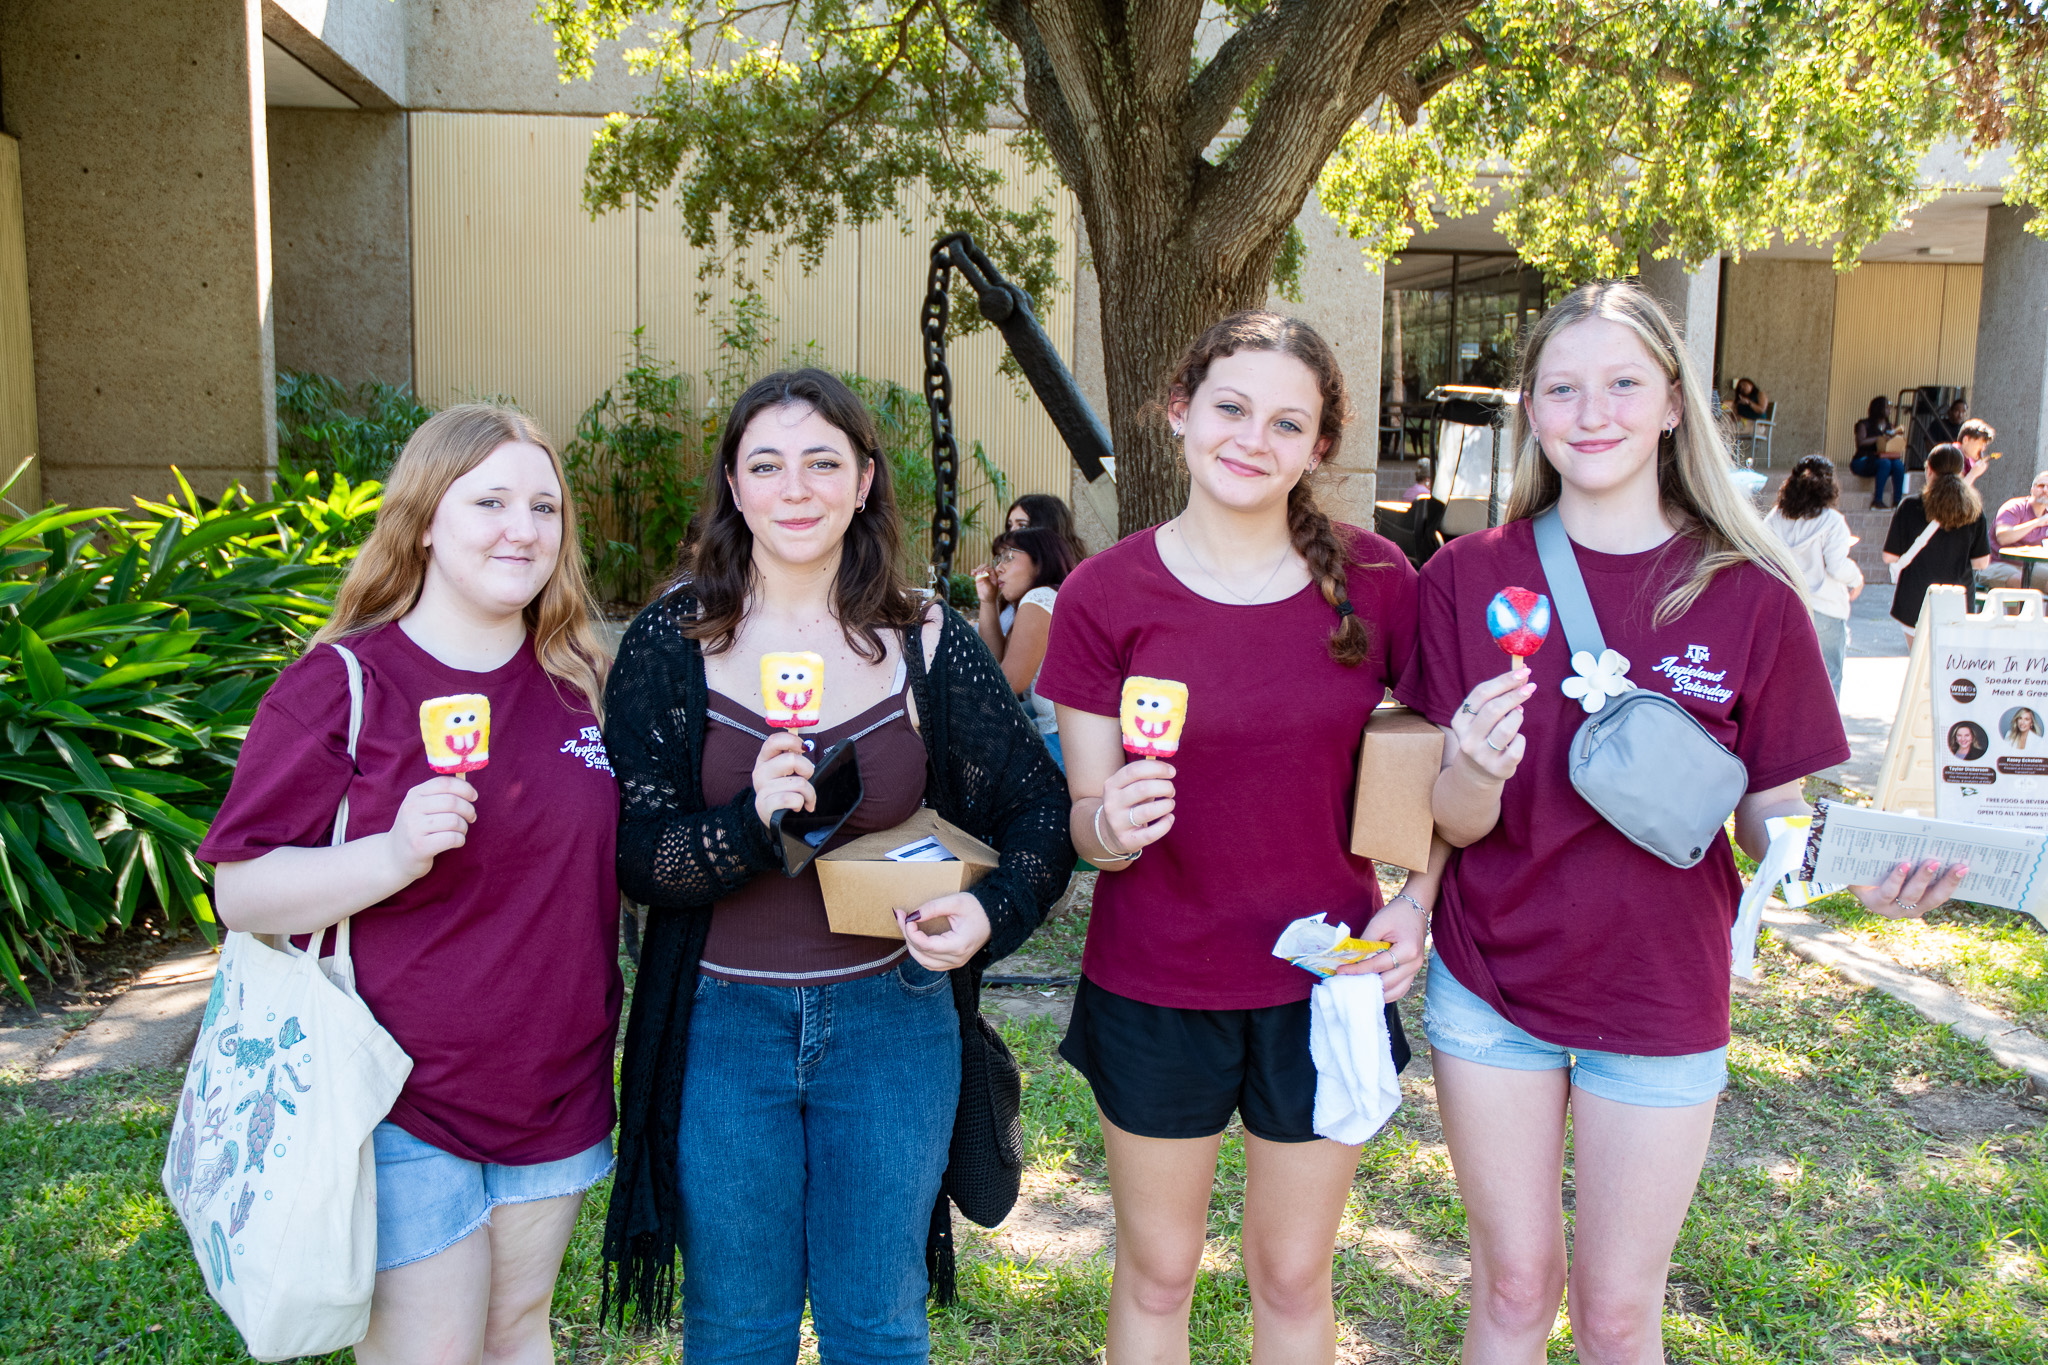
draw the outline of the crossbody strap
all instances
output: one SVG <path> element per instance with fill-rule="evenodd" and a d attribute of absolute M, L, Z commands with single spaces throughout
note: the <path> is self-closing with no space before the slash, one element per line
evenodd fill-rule
<path fill-rule="evenodd" d="M 1891 565 L 1895 580 L 1917 557 L 1941 528 L 1938 522 L 1930 520 L 1919 536 L 1902 556 Z"/>
<path fill-rule="evenodd" d="M 1553 608 L 1565 631 L 1567 642 L 1574 655 L 1583 651 L 1598 658 L 1607 647 L 1557 506 L 1553 505 L 1534 519 L 1533 529 L 1540 562 L 1548 583 Z"/>
<path fill-rule="evenodd" d="M 350 714 L 347 736 L 347 751 L 353 766 L 364 715 L 364 686 L 361 665 L 356 655 L 347 648 L 336 644 L 331 646 L 344 662 L 347 674 L 350 697 Z M 334 927 L 334 945 L 328 968 L 329 978 L 351 994 L 355 992 L 350 943 L 351 917 L 344 917 Z M 339 846 L 346 842 L 349 809 L 346 786 L 338 806 L 330 846 Z M 308 949 L 317 956 L 320 935 L 315 935 Z"/>

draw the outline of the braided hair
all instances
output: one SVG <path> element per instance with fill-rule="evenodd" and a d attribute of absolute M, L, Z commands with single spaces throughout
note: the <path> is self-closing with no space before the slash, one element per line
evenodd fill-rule
<path fill-rule="evenodd" d="M 1190 401 L 1215 360 L 1244 351 L 1278 351 L 1299 360 L 1315 375 L 1321 399 L 1318 433 L 1323 462 L 1335 459 L 1352 413 L 1341 369 L 1329 344 L 1304 321 L 1265 311 L 1241 311 L 1219 320 L 1194 340 L 1174 367 L 1168 391 L 1169 402 Z M 1371 629 L 1349 601 L 1347 575 L 1350 568 L 1382 568 L 1383 564 L 1354 564 L 1355 539 L 1347 529 L 1334 524 L 1318 504 L 1313 488 L 1318 474 L 1310 470 L 1289 490 L 1287 520 L 1293 550 L 1302 555 L 1325 601 L 1336 611 L 1338 620 L 1326 643 L 1331 657 L 1340 664 L 1354 667 L 1369 657 L 1372 641 Z"/>

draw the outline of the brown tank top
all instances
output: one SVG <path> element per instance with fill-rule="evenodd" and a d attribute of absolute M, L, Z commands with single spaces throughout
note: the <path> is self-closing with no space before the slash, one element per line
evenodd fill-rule
<path fill-rule="evenodd" d="M 703 973 L 726 980 L 798 987 L 852 980 L 893 969 L 906 951 L 901 940 L 835 933 L 829 927 L 817 873 L 813 865 L 793 880 L 774 870 L 757 874 L 746 886 L 715 904 L 701 964 Z M 923 801 L 927 752 L 908 715 L 900 665 L 895 691 L 887 698 L 847 721 L 805 736 L 813 756 L 844 738 L 854 737 L 864 792 L 861 804 L 824 849 L 828 851 L 866 833 L 890 828 L 909 818 Z M 723 804 L 751 785 L 752 769 L 762 744 L 772 732 L 760 715 L 721 693 L 710 692 L 703 752 L 702 789 L 708 805 Z"/>

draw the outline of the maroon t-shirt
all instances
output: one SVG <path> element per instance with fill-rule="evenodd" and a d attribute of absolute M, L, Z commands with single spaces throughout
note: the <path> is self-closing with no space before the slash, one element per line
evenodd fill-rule
<path fill-rule="evenodd" d="M 1434 944 L 1454 976 L 1517 1026 L 1555 1045 L 1638 1055 L 1681 1055 L 1721 1048 L 1729 1039 L 1730 932 L 1742 887 L 1724 833 L 1695 868 L 1677 869 L 1633 845 L 1578 795 L 1568 779 L 1566 750 L 1587 714 L 1559 685 L 1573 674 L 1561 619 L 1530 663 L 1537 690 L 1524 707 L 1525 757 L 1502 791 L 1500 820 L 1488 835 L 1453 855 L 1440 892 Z M 1651 625 L 1656 605 L 1692 564 L 1690 544 L 1675 538 L 1648 552 L 1615 556 L 1573 547 L 1606 644 L 1630 660 L 1629 680 L 1673 697 L 1747 767 L 1750 791 L 1767 789 L 1845 761 L 1851 755 L 1808 613 L 1794 591 L 1753 564 L 1723 570 L 1684 614 L 1661 628 Z M 1437 724 L 1446 726 L 1473 686 L 1505 672 L 1510 661 L 1485 628 L 1486 605 L 1506 585 L 1550 593 L 1527 519 L 1455 539 L 1429 561 L 1421 578 L 1420 649 L 1396 696 Z"/>
<path fill-rule="evenodd" d="M 1129 868 L 1100 878 L 1082 960 L 1086 976 L 1114 993 L 1168 1008 L 1258 1009 L 1306 999 L 1316 978 L 1270 953 L 1285 924 L 1320 911 L 1359 930 L 1381 905 L 1372 862 L 1348 853 L 1350 813 L 1361 737 L 1370 712 L 1405 666 L 1416 644 L 1415 573 L 1399 550 L 1377 535 L 1355 531 L 1354 565 L 1348 576 L 1350 602 L 1372 631 L 1373 652 L 1355 668 L 1333 662 L 1326 643 L 1339 618 L 1313 583 L 1281 602 L 1246 606 L 1209 601 L 1182 585 L 1165 566 L 1149 529 L 1086 561 L 1063 583 L 1037 691 L 1054 702 L 1097 715 L 1116 717 L 1124 678 L 1135 675 L 1181 681 L 1189 687 L 1187 716 L 1177 756 L 1175 827 Z"/>
<path fill-rule="evenodd" d="M 407 790 L 432 778 L 420 732 L 420 702 L 452 694 L 483 693 L 490 701 L 489 766 L 466 775 L 480 795 L 465 846 L 439 854 L 428 874 L 353 918 L 351 952 L 362 998 L 415 1063 L 389 1120 L 421 1140 L 468 1160 L 506 1165 L 536 1164 L 575 1155 L 603 1139 L 613 1124 L 612 1058 L 623 987 L 617 964 L 616 787 L 597 722 L 579 694 L 549 677 L 526 644 L 509 663 L 489 672 L 460 671 L 435 660 L 392 624 L 344 642 L 363 663 L 365 714 L 353 769 L 347 754 L 349 696 L 345 666 L 333 648 L 318 646 L 283 672 L 263 701 L 245 743 L 231 789 L 198 855 L 211 863 L 251 860 L 277 847 L 326 845 L 340 798 L 348 793 L 350 839 L 388 832 Z"/>

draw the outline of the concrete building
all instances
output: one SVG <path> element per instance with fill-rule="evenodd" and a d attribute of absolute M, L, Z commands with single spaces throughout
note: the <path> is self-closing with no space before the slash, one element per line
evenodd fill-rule
<path fill-rule="evenodd" d="M 624 368 L 636 333 L 658 358 L 708 376 L 722 359 L 714 322 L 760 254 L 723 260 L 724 275 L 706 276 L 666 203 L 590 218 L 580 202 L 586 150 L 603 114 L 628 108 L 648 84 L 608 45 L 591 81 L 561 82 L 549 33 L 512 0 L 0 0 L 0 478 L 32 451 L 41 457 L 12 499 L 118 504 L 166 489 L 175 464 L 204 492 L 261 479 L 275 466 L 274 383 L 280 368 L 409 384 L 430 404 L 501 395 L 527 405 L 559 438 Z M 1997 204 L 2000 166 L 1932 165 L 1930 175 L 1969 187 L 1935 202 L 1838 277 L 1818 251 L 1785 247 L 1688 274 L 1667 265 L 1649 269 L 1723 379 L 1752 374 L 1781 403 L 1777 453 L 1846 452 L 1847 423 L 1872 394 L 1928 383 L 1964 385 L 2010 455 L 1983 484 L 1988 495 L 2025 485 L 2048 427 L 2048 249 Z M 1380 398 L 1397 372 L 1416 385 L 1497 373 L 1543 291 L 1482 216 L 1440 225 L 1380 276 L 1312 203 L 1300 219 L 1308 249 L 1304 302 L 1274 304 L 1312 318 L 1337 346 L 1361 412 L 1333 474 L 1332 504 L 1351 520 L 1370 517 Z M 809 277 L 787 262 L 764 282 L 778 351 L 918 387 L 923 371 L 917 326 L 933 229 L 914 205 L 906 220 L 844 231 Z M 1000 341 L 990 332 L 954 346 L 957 422 L 1020 490 L 1071 492 L 1071 465 L 1040 408 L 996 372 Z M 1071 196 L 1011 155 L 1000 131 L 990 132 L 989 155 L 1012 160 L 1016 205 L 1050 194 L 1065 244 L 1059 268 L 1074 287 L 1042 304 L 1048 328 L 1099 405 L 1102 392 L 1096 297 Z"/>

